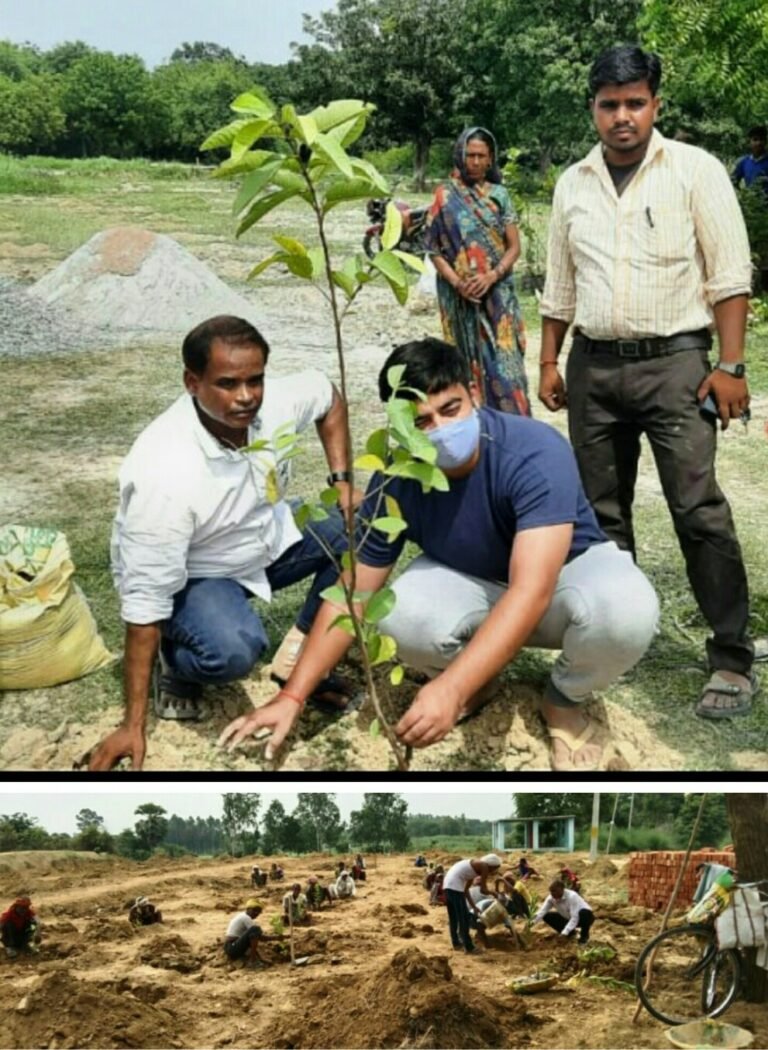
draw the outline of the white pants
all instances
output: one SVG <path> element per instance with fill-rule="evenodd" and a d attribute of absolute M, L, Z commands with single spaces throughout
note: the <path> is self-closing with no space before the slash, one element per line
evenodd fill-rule
<path fill-rule="evenodd" d="M 547 697 L 563 707 L 589 699 L 593 691 L 604 689 L 639 661 L 648 647 L 657 628 L 660 607 L 654 589 L 627 552 L 621 551 L 612 541 L 593 546 L 562 568 L 550 606 L 529 638 L 525 646 L 561 650 L 550 675 L 556 690 Z M 394 609 L 380 624 L 382 631 L 395 637 L 400 659 L 434 678 L 447 666 L 465 646 L 507 589 L 505 585 L 467 576 L 420 555 L 392 585 L 397 597 Z"/>

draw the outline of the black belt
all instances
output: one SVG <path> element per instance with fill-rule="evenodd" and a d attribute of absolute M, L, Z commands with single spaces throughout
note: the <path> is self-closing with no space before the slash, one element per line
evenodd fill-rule
<path fill-rule="evenodd" d="M 631 359 L 649 359 L 669 355 L 680 351 L 694 349 L 709 349 L 712 344 L 712 337 L 708 328 L 692 332 L 685 332 L 666 337 L 658 337 L 639 339 L 593 340 L 580 332 L 576 332 L 573 339 L 574 348 L 587 353 L 601 353 Z"/>

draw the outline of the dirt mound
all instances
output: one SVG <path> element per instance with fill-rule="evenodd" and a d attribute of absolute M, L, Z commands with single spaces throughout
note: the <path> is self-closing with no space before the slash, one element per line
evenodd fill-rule
<path fill-rule="evenodd" d="M 30 293 L 50 304 L 61 304 L 93 325 L 107 329 L 123 329 L 141 332 L 184 332 L 209 316 L 226 313 L 244 316 L 253 316 L 252 305 L 222 281 L 205 265 L 171 238 L 135 227 L 125 226 L 112 228 L 97 234 L 30 288 Z"/>
<path fill-rule="evenodd" d="M 40 977 L 21 998 L 5 995 L 0 1006 L 0 1025 L 3 1031 L 3 1045 L 25 1048 L 46 1047 L 61 1048 L 110 1048 L 168 1046 L 177 1047 L 182 1045 L 175 1036 L 176 1019 L 171 1012 L 139 1000 L 127 991 L 119 994 L 103 983 L 77 980 L 64 971 L 56 971 Z"/>
<path fill-rule="evenodd" d="M 160 969 L 174 970 L 181 973 L 190 973 L 198 971 L 202 964 L 201 958 L 194 952 L 191 945 L 181 936 L 175 934 L 156 936 L 150 943 L 140 949 L 137 955 L 138 962 Z"/>
<path fill-rule="evenodd" d="M 29 876 L 41 876 L 54 873 L 75 872 L 81 873 L 98 865 L 95 869 L 96 876 L 101 877 L 105 868 L 113 867 L 119 860 L 113 855 L 88 852 L 40 850 L 38 851 L 21 851 L 0 853 L 0 877 L 16 875 Z"/>
<path fill-rule="evenodd" d="M 619 870 L 616 864 L 606 857 L 598 857 L 594 862 L 585 864 L 584 874 L 586 878 L 596 878 L 606 879 L 616 874 Z"/>
<path fill-rule="evenodd" d="M 132 940 L 136 935 L 136 931 L 126 918 L 97 917 L 87 921 L 81 938 L 88 943 L 102 943 Z"/>
<path fill-rule="evenodd" d="M 378 972 L 355 986 L 354 1001 L 338 995 L 338 985 L 329 981 L 320 981 L 304 987 L 305 1015 L 291 1024 L 289 1030 L 274 1028 L 266 1034 L 268 1045 L 280 1048 L 295 1047 L 334 1047 L 338 1048 L 403 1047 L 444 1048 L 503 1047 L 520 1044 L 520 1028 L 526 1018 L 526 1005 L 514 996 L 489 998 L 461 979 L 455 978 L 446 957 L 427 957 L 416 948 L 406 948 L 396 953 Z"/>

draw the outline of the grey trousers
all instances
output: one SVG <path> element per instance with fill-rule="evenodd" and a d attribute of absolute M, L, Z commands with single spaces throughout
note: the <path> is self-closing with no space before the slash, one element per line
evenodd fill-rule
<path fill-rule="evenodd" d="M 659 608 L 656 593 L 629 553 L 622 551 L 611 541 L 590 548 L 561 569 L 551 604 L 530 637 L 525 646 L 561 650 L 553 668 L 547 698 L 562 707 L 588 700 L 594 691 L 605 688 L 641 659 L 658 627 Z M 380 624 L 382 631 L 396 638 L 399 659 L 434 678 L 456 657 L 508 588 L 504 585 L 464 575 L 421 554 L 392 585 L 397 597 L 394 609 Z"/>

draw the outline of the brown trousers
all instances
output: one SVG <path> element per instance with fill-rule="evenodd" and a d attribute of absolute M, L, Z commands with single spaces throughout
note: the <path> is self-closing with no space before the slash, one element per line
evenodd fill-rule
<path fill-rule="evenodd" d="M 695 393 L 710 369 L 706 348 L 682 351 L 646 360 L 626 359 L 607 353 L 588 353 L 576 344 L 569 355 L 566 372 L 570 437 L 578 462 L 582 482 L 603 529 L 618 546 L 635 554 L 632 508 L 637 476 L 641 433 L 647 436 L 681 548 L 693 594 L 714 635 L 706 641 L 710 668 L 749 674 L 755 650 L 747 635 L 748 589 L 746 574 L 729 506 L 715 479 L 716 428 L 714 418 L 701 414 Z"/>

